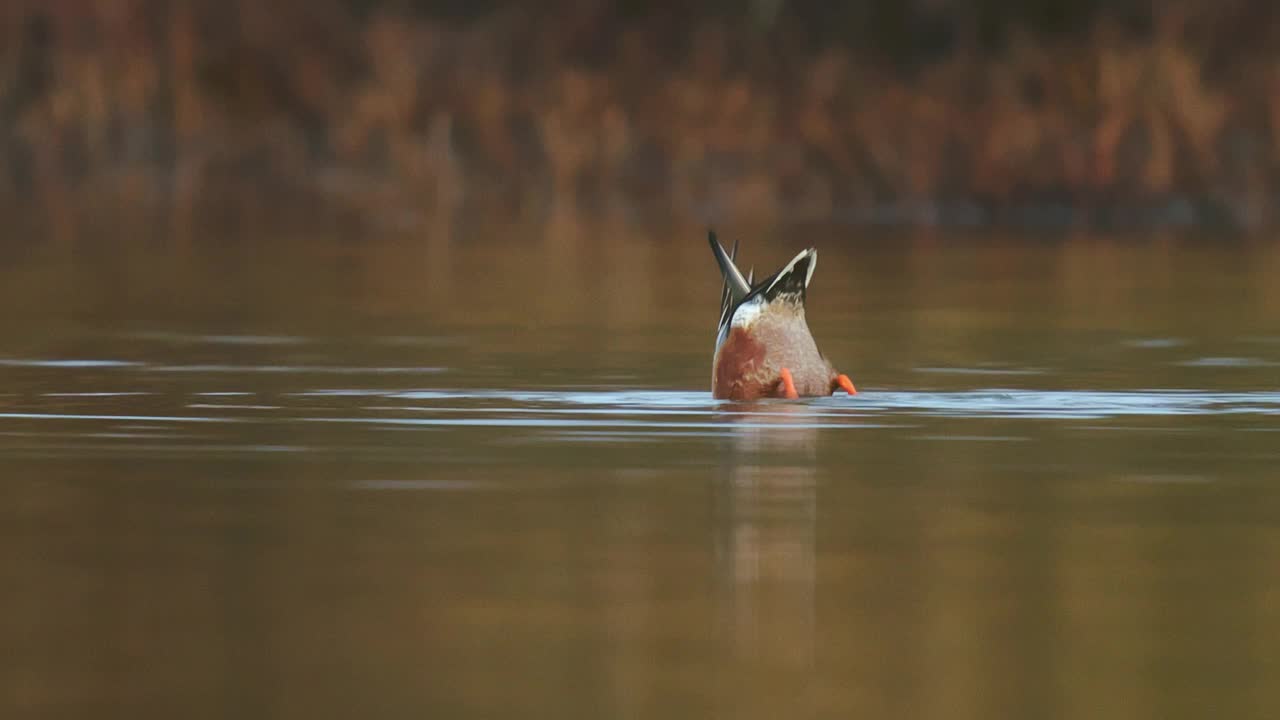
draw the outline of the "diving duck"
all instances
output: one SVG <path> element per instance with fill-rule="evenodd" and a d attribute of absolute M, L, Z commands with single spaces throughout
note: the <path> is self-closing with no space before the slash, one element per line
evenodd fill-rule
<path fill-rule="evenodd" d="M 804 306 L 806 291 L 816 266 L 817 252 L 813 247 L 802 251 L 777 272 L 753 285 L 753 272 L 745 278 L 735 264 L 737 242 L 728 254 L 711 231 L 708 239 L 723 278 L 721 310 L 713 362 L 712 383 L 713 396 L 718 399 L 745 400 L 827 396 L 839 390 L 852 395 L 857 391 L 847 376 L 839 373 L 818 350 L 806 322 Z"/>

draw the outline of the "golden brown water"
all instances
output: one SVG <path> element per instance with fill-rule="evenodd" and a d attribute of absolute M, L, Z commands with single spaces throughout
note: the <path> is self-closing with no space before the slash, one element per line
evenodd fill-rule
<path fill-rule="evenodd" d="M 745 264 L 767 272 L 809 242 L 821 248 L 808 311 L 819 345 L 861 388 L 859 397 L 744 406 L 712 401 L 707 384 L 720 285 L 699 228 L 643 232 L 569 225 L 542 231 L 346 237 L 243 234 L 178 243 L 82 230 L 58 242 L 13 242 L 0 261 L 0 579 L 6 589 L 0 619 L 0 704 L 4 717 L 312 718 L 317 717 L 912 717 L 1267 718 L 1280 712 L 1280 484 L 1280 253 L 1270 241 L 1206 243 L 1172 238 L 869 238 L 842 228 L 743 233 Z"/>

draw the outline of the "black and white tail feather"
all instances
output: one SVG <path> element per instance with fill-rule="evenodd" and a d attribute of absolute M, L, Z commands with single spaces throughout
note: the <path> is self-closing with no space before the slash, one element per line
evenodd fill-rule
<path fill-rule="evenodd" d="M 727 253 L 718 241 L 714 231 L 709 231 L 708 239 L 724 280 L 721 296 L 721 309 L 717 332 L 717 347 L 723 342 L 738 310 L 744 306 L 758 308 L 776 302 L 787 302 L 797 304 L 803 307 L 807 288 L 816 267 L 817 249 L 810 248 L 799 253 L 785 266 L 757 284 L 753 284 L 753 270 L 745 279 L 735 263 L 739 243 L 735 240 L 731 252 Z"/>

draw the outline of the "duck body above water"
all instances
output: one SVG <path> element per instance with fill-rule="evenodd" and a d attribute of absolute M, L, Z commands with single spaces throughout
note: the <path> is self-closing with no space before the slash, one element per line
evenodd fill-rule
<path fill-rule="evenodd" d="M 735 266 L 736 243 L 732 254 L 725 251 L 712 231 L 708 239 L 724 280 L 720 315 L 712 372 L 712 390 L 714 398 L 737 400 L 826 396 L 838 391 L 855 394 L 856 390 L 847 376 L 839 373 L 819 351 L 805 320 L 805 294 L 816 265 L 817 253 L 813 248 L 802 251 L 777 272 L 755 284 Z"/>

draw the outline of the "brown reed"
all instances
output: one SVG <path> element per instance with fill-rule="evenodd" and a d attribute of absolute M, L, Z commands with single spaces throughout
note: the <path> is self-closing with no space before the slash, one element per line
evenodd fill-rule
<path fill-rule="evenodd" d="M 996 50 L 961 44 L 943 57 L 906 69 L 869 51 L 809 38 L 801 27 L 765 30 L 733 18 L 706 19 L 672 37 L 670 24 L 621 16 L 604 3 L 573 17 L 516 6 L 464 21 L 439 19 L 376 2 L 367 14 L 340 0 L 264 4 L 238 0 L 12 0 L 0 14 L 0 162 L 0 193 L 59 205 L 84 192 L 105 192 L 132 201 L 160 198 L 187 216 L 208 196 L 291 187 L 374 213 L 403 208 L 436 216 L 462 207 L 631 206 L 664 212 L 815 218 L 891 205 L 920 208 L 963 202 L 994 210 L 1040 203 L 1075 209 L 1184 200 L 1239 209 L 1252 220 L 1266 220 L 1280 180 L 1280 50 L 1268 31 L 1229 49 L 1204 27 L 1227 31 L 1241 22 L 1235 4 L 1181 3 L 1139 34 L 1099 16 L 1087 32 L 1051 38 L 1014 28 Z"/>

